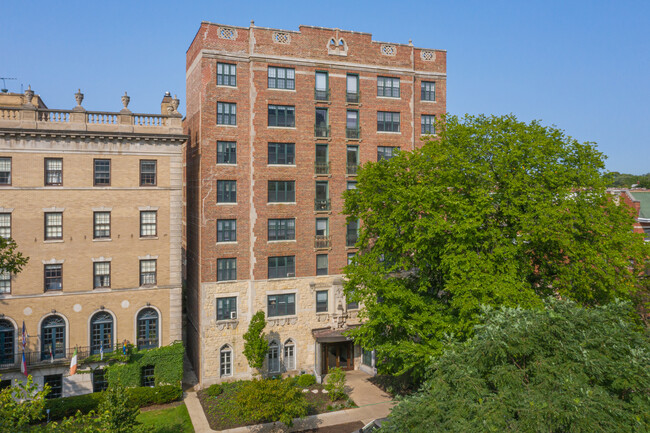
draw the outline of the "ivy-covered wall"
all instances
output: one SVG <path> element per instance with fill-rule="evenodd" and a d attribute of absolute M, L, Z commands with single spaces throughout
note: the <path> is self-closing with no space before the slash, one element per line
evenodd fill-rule
<path fill-rule="evenodd" d="M 163 385 L 173 385 L 180 386 L 183 375 L 183 366 L 184 346 L 180 341 L 168 346 L 153 349 L 141 350 L 133 349 L 129 354 L 126 362 L 116 362 L 105 367 L 106 371 L 106 377 L 109 386 L 119 383 L 126 387 L 137 387 L 141 385 L 142 371 L 143 367 L 150 366 L 154 366 L 154 380 L 156 386 Z"/>

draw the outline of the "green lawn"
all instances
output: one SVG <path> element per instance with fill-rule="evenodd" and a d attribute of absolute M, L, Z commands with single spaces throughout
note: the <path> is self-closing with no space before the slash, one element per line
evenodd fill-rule
<path fill-rule="evenodd" d="M 147 426 L 151 426 L 155 428 L 155 433 L 193 433 L 194 429 L 192 424 L 185 403 L 178 406 L 166 409 L 143 412 L 138 415 L 137 420 Z"/>

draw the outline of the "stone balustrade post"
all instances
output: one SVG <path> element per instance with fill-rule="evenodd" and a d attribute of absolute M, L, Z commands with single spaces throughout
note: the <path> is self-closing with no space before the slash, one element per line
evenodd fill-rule
<path fill-rule="evenodd" d="M 78 92 L 74 94 L 77 104 L 78 105 L 74 107 L 70 116 L 70 123 L 83 124 L 87 123 L 87 117 L 85 108 L 81 106 L 81 104 L 84 98 L 84 94 L 78 88 Z"/>

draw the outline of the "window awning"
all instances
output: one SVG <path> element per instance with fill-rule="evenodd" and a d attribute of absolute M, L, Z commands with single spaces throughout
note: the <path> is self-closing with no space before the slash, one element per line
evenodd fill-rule
<path fill-rule="evenodd" d="M 356 328 L 361 325 L 353 325 L 342 328 L 334 329 L 330 327 L 326 328 L 314 329 L 312 330 L 312 334 L 315 340 L 320 343 L 330 343 L 337 342 L 352 341 L 352 339 L 345 336 L 343 333 L 351 329 Z"/>

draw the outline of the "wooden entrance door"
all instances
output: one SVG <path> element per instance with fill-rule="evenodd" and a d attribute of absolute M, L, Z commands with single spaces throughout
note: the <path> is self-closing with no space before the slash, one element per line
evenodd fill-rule
<path fill-rule="evenodd" d="M 339 342 L 337 343 L 323 343 L 323 373 L 327 374 L 331 368 L 339 367 L 343 370 L 352 370 L 354 367 L 353 347 L 352 342 Z"/>

